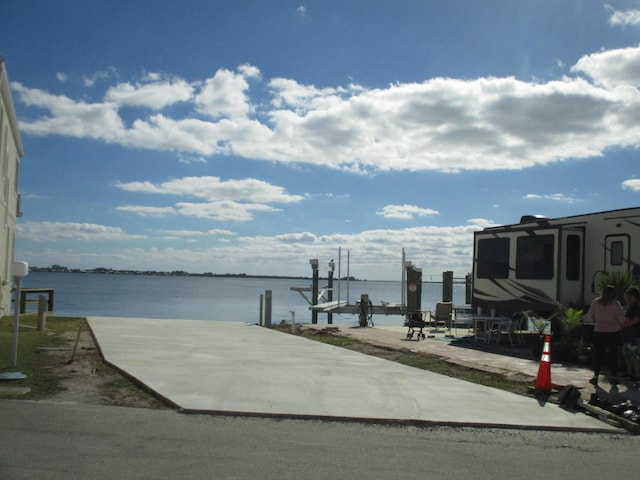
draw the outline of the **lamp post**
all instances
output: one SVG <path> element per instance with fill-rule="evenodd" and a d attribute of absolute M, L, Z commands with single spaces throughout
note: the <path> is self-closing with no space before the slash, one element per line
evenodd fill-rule
<path fill-rule="evenodd" d="M 28 275 L 28 264 L 25 262 L 13 262 L 11 270 L 12 276 L 16 277 L 16 291 L 14 301 L 14 318 L 12 332 L 12 338 L 11 361 L 10 368 L 17 368 L 18 335 L 19 331 L 19 319 L 21 299 L 21 286 L 22 278 Z M 0 375 L 0 380 L 7 379 L 9 380 L 22 379 L 26 378 L 26 375 L 20 372 L 2 372 Z"/>

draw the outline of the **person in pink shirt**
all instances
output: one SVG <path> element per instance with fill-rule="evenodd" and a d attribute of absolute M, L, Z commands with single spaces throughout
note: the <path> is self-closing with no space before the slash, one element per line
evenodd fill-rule
<path fill-rule="evenodd" d="M 594 325 L 594 358 L 593 362 L 594 376 L 589 382 L 597 386 L 600 373 L 603 366 L 609 367 L 611 374 L 610 383 L 615 386 L 618 382 L 617 378 L 618 368 L 618 348 L 621 342 L 620 333 L 625 324 L 625 312 L 616 297 L 615 287 L 608 285 L 603 290 L 601 295 L 592 302 L 588 312 L 588 317 Z"/>

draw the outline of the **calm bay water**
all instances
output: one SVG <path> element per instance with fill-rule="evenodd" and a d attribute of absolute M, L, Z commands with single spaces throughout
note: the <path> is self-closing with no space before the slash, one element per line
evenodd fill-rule
<path fill-rule="evenodd" d="M 291 320 L 291 310 L 295 312 L 296 322 L 311 323 L 311 315 L 307 301 L 290 287 L 310 287 L 311 280 L 297 279 L 186 277 L 77 273 L 32 272 L 23 279 L 23 288 L 55 288 L 55 315 L 66 316 L 103 316 L 234 321 L 246 323 L 257 323 L 259 319 L 260 297 L 267 290 L 272 290 L 272 323 L 278 323 L 281 319 Z M 338 299 L 338 282 L 342 301 L 348 298 L 353 305 L 359 299 L 361 294 L 366 293 L 374 304 L 378 305 L 382 302 L 401 303 L 400 282 L 382 281 L 362 281 L 342 282 L 334 281 L 334 300 Z M 442 284 L 424 284 L 422 290 L 422 310 L 433 309 L 442 296 Z M 375 315 L 373 319 L 376 325 L 403 325 L 403 319 L 399 316 Z M 358 316 L 349 314 L 333 315 L 333 323 L 358 325 Z M 464 304 L 464 285 L 454 285 L 454 303 Z M 325 314 L 318 314 L 318 322 L 323 325 L 327 322 Z M 320 288 L 327 282 L 320 280 Z"/>

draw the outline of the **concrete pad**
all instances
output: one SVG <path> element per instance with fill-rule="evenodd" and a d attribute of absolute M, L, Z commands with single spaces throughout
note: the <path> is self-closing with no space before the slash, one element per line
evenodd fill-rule
<path fill-rule="evenodd" d="M 100 317 L 89 317 L 88 321 L 106 360 L 186 411 L 322 418 L 342 418 L 391 421 L 413 421 L 440 424 L 486 425 L 552 429 L 614 430 L 614 428 L 584 414 L 567 412 L 554 404 L 540 403 L 534 399 L 405 366 L 392 362 L 256 326 L 229 322 Z"/>

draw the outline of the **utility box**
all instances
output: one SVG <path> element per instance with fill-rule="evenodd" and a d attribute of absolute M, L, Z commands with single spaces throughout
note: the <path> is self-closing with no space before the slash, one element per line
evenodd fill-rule
<path fill-rule="evenodd" d="M 12 276 L 20 278 L 26 277 L 29 271 L 29 267 L 27 262 L 19 261 L 13 261 L 11 269 Z"/>

